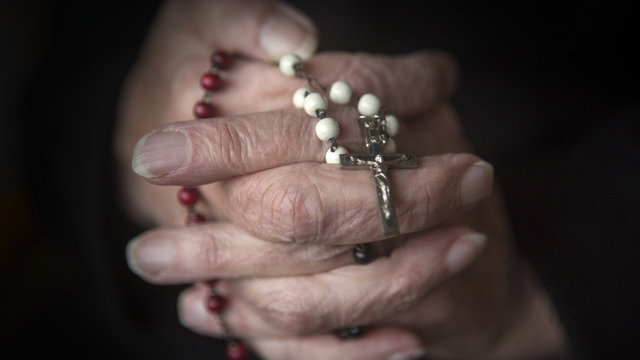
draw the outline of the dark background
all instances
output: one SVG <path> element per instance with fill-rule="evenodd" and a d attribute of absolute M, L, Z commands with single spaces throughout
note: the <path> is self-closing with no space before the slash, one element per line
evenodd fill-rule
<path fill-rule="evenodd" d="M 495 165 L 497 179 L 504 191 L 521 252 L 535 264 L 536 270 L 554 298 L 576 350 L 576 358 L 637 359 L 636 341 L 640 340 L 638 281 L 640 192 L 635 187 L 640 182 L 638 56 L 634 54 L 639 34 L 634 13 L 620 2 L 543 3 L 537 2 L 502 4 L 450 2 L 390 2 L 378 7 L 368 3 L 327 0 L 294 2 L 317 22 L 321 35 L 321 49 L 394 53 L 433 47 L 453 54 L 461 68 L 461 83 L 454 102 L 477 153 Z M 139 230 L 122 215 L 114 199 L 110 138 L 118 91 L 158 5 L 149 1 L 56 2 L 27 0 L 0 4 L 0 169 L 0 315 L 2 351 L 18 350 L 25 359 L 32 355 L 57 354 L 75 358 L 213 359 L 219 352 L 219 343 L 190 333 L 177 323 L 175 297 L 181 287 L 159 287 L 146 284 L 127 271 L 123 247 Z"/>

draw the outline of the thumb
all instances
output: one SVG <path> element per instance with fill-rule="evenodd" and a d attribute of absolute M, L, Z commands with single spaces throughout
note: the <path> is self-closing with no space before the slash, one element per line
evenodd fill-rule
<path fill-rule="evenodd" d="M 275 1 L 249 0 L 203 0 L 201 1 L 175 1 L 168 5 L 167 12 L 171 17 L 180 16 L 179 22 L 184 22 L 185 28 L 194 33 L 206 46 L 218 48 L 231 52 L 239 53 L 255 58 L 265 60 L 277 60 L 284 54 L 294 52 L 304 58 L 308 58 L 315 52 L 318 42 L 318 35 L 315 25 L 306 15 L 286 3 Z"/>

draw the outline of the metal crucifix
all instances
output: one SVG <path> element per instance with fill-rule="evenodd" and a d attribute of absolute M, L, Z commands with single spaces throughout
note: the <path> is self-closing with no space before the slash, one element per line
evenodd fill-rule
<path fill-rule="evenodd" d="M 367 168 L 371 170 L 378 199 L 378 206 L 382 224 L 383 236 L 397 236 L 399 232 L 394 208 L 391 193 L 390 179 L 388 172 L 388 168 L 395 168 L 406 169 L 417 168 L 417 164 L 415 156 L 407 154 L 388 153 L 384 153 L 384 147 L 388 140 L 388 136 L 385 129 L 386 123 L 383 117 L 376 115 L 371 117 L 361 116 L 360 119 L 364 126 L 366 134 L 365 141 L 369 153 L 364 153 L 344 154 L 340 155 L 340 163 L 342 169 L 353 170 L 361 170 Z"/>

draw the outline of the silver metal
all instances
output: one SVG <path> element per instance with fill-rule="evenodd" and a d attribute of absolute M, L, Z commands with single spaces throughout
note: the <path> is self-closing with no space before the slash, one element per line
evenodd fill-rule
<path fill-rule="evenodd" d="M 366 132 L 365 143 L 370 153 L 364 153 L 344 154 L 340 155 L 340 161 L 341 169 L 350 170 L 361 170 L 367 167 L 371 171 L 378 200 L 378 207 L 382 225 L 382 231 L 384 236 L 397 236 L 399 233 L 395 211 L 393 204 L 391 192 L 391 187 L 388 168 L 410 169 L 417 168 L 417 163 L 415 156 L 407 154 L 389 153 L 385 154 L 383 148 L 387 140 L 387 136 L 384 124 L 384 118 L 378 116 L 366 117 L 361 115 L 360 120 L 363 124 Z"/>
<path fill-rule="evenodd" d="M 202 101 L 205 102 L 210 102 L 212 97 L 212 91 L 208 90 L 206 90 L 203 95 L 202 97 Z"/>
<path fill-rule="evenodd" d="M 334 152 L 337 150 L 338 146 L 337 142 L 335 137 L 333 137 L 328 140 L 331 142 L 331 151 Z"/>
<path fill-rule="evenodd" d="M 295 76 L 303 79 L 307 80 L 309 87 L 320 90 L 324 92 L 328 91 L 327 90 L 327 87 L 321 84 L 319 80 L 315 78 L 313 78 L 307 75 L 303 68 L 302 64 L 298 64 L 294 65 Z"/>

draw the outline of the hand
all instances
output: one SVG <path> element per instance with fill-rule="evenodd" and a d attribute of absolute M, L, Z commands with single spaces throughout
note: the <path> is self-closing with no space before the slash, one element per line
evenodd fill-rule
<path fill-rule="evenodd" d="M 552 318 L 546 300 L 512 254 L 506 220 L 496 199 L 478 204 L 473 210 L 454 217 L 487 195 L 491 187 L 491 168 L 471 155 L 430 156 L 421 160 L 419 170 L 393 172 L 395 195 L 402 233 L 410 233 L 388 257 L 382 257 L 367 267 L 349 266 L 349 244 L 379 239 L 375 200 L 370 188 L 368 175 L 340 171 L 328 165 L 317 164 L 326 149 L 314 136 L 311 123 L 299 110 L 287 110 L 172 125 L 163 128 L 186 135 L 194 152 L 179 169 L 153 174 L 152 162 L 146 162 L 147 180 L 159 184 L 197 184 L 219 181 L 204 188 L 212 214 L 222 221 L 192 228 L 162 229 L 146 233 L 132 247 L 132 266 L 151 282 L 166 283 L 196 281 L 211 277 L 234 278 L 253 275 L 281 276 L 273 279 L 257 278 L 222 282 L 219 289 L 231 298 L 231 306 L 225 313 L 235 333 L 250 338 L 257 350 L 268 358 L 299 358 L 301 353 L 320 359 L 334 354 L 340 358 L 385 358 L 392 353 L 412 351 L 426 344 L 431 355 L 510 354 L 513 339 L 503 333 L 514 329 L 513 319 L 530 309 L 543 309 L 544 319 Z M 401 149 L 424 155 L 467 150 L 454 116 L 446 101 L 456 77 L 445 56 L 424 53 L 395 59 L 362 55 L 354 57 L 335 54 L 314 58 L 308 65 L 319 74 L 327 74 L 327 84 L 338 77 L 351 83 L 358 92 L 377 92 L 391 111 L 410 120 L 398 138 Z M 238 66 L 250 75 L 245 86 L 263 91 L 258 105 L 249 101 L 244 108 L 249 112 L 289 107 L 290 95 L 299 84 L 283 81 L 277 71 L 262 63 L 248 61 Z M 181 306 L 184 322 L 201 333 L 220 334 L 215 319 L 203 312 L 203 287 L 197 286 L 182 297 Z M 329 335 L 295 336 L 322 333 L 342 326 L 376 323 L 377 328 L 359 341 L 343 343 Z M 158 244 L 172 248 L 169 264 L 140 261 L 145 245 Z M 342 121 L 343 133 L 339 140 L 353 151 L 363 146 L 355 124 Z M 463 273 L 450 277 L 470 262 L 484 244 L 483 236 L 472 234 L 471 228 L 484 232 L 491 240 L 482 257 Z M 183 214 L 177 205 L 175 214 L 144 211 L 162 223 L 177 223 Z M 541 299 L 539 307 L 508 293 L 514 289 L 527 289 L 524 299 Z M 274 80 L 270 88 L 250 86 L 260 77 Z M 138 194 L 141 209 L 161 208 Z M 413 97 L 393 90 L 407 83 L 412 85 Z M 133 107 L 150 94 L 134 92 L 130 98 Z M 470 187 L 465 185 L 464 174 L 471 169 L 477 170 Z M 390 81 L 370 84 L 367 71 Z M 328 69 L 344 63 L 353 65 L 339 74 Z M 340 119 L 352 119 L 354 114 L 342 109 Z M 173 188 L 169 198 L 155 204 L 175 202 Z M 188 109 L 193 100 L 175 100 Z M 284 146 L 296 148 L 300 152 L 280 151 Z M 146 191 L 163 189 L 142 184 Z M 441 229 L 423 230 L 438 224 Z M 525 328 L 537 324 L 525 321 Z M 193 67 L 184 71 L 198 74 Z M 161 264 L 161 270 L 149 268 Z M 231 105 L 228 112 L 236 113 Z"/>
<path fill-rule="evenodd" d="M 165 206 L 175 203 L 176 188 L 150 186 L 130 171 L 131 154 L 135 144 L 144 134 L 164 124 L 193 118 L 192 107 L 201 98 L 203 91 L 198 84 L 200 77 L 210 66 L 209 58 L 212 51 L 217 50 L 242 54 L 248 58 L 266 61 L 278 59 L 281 55 L 293 51 L 304 57 L 310 56 L 315 50 L 317 43 L 317 34 L 314 25 L 303 14 L 283 3 L 270 1 L 232 0 L 194 1 L 169 1 L 162 6 L 134 67 L 123 89 L 119 106 L 119 118 L 114 145 L 121 167 L 121 185 L 130 215 L 142 224 L 150 226 L 160 223 L 182 225 L 184 221 L 183 208 Z M 265 87 L 272 79 L 261 79 L 262 74 L 259 69 L 245 67 L 248 61 L 236 61 L 228 75 L 232 78 L 224 78 L 225 90 L 215 93 L 215 113 L 227 115 L 276 109 L 290 104 L 284 98 L 273 96 L 278 89 Z"/>

